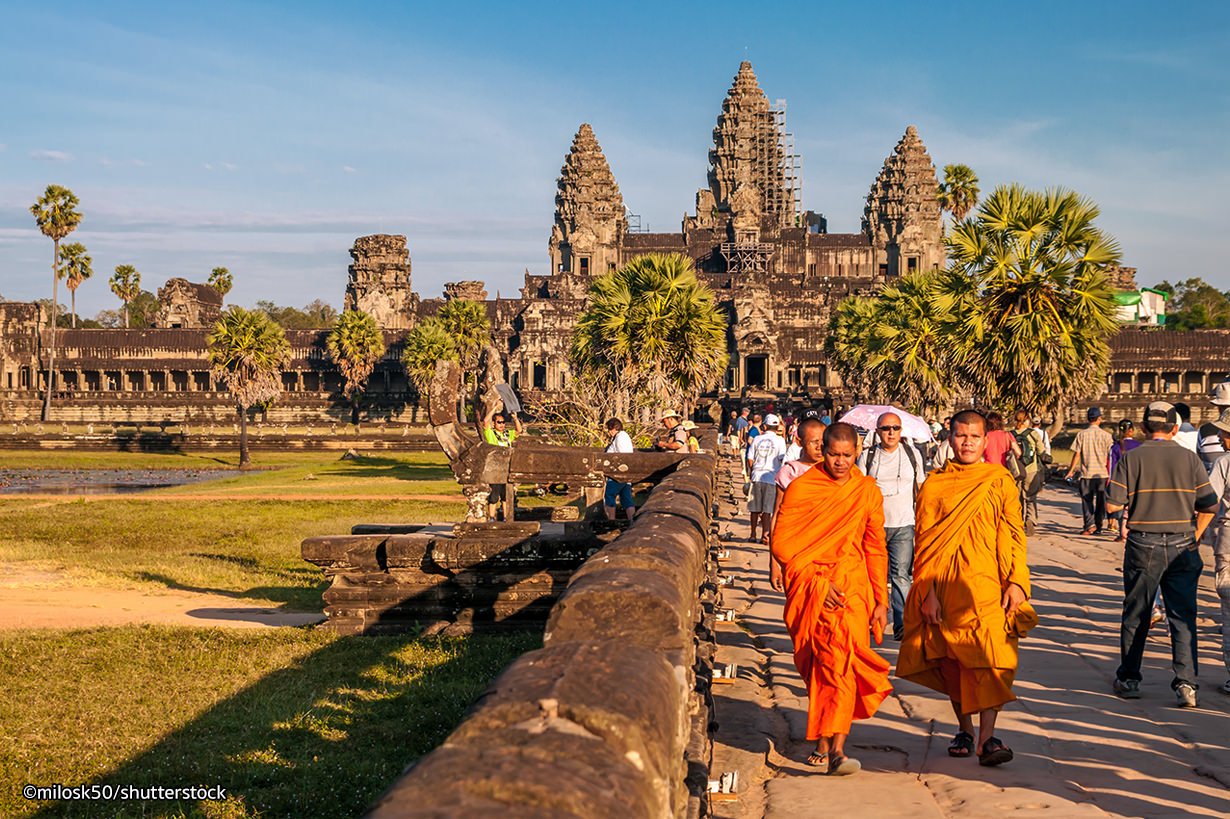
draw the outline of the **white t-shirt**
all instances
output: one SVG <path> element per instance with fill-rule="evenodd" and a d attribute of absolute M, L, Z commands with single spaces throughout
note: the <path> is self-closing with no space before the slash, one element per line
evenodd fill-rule
<path fill-rule="evenodd" d="M 916 475 L 911 461 L 905 451 L 905 447 L 912 444 L 900 443 L 892 453 L 877 448 L 872 464 L 870 476 L 874 478 L 884 498 L 885 528 L 896 528 L 914 525 L 914 483 L 922 484 L 925 474 Z M 869 454 L 873 450 L 867 449 L 859 456 L 858 467 L 865 472 Z"/>
<path fill-rule="evenodd" d="M 628 433 L 624 430 L 620 430 L 608 445 L 605 451 L 608 453 L 630 453 L 634 452 L 633 444 Z"/>
<path fill-rule="evenodd" d="M 1199 436 L 1198 430 L 1189 423 L 1183 422 L 1173 439 L 1177 444 L 1178 442 L 1182 447 L 1198 454 Z"/>
<path fill-rule="evenodd" d="M 797 441 L 791 443 L 787 446 L 785 455 L 783 461 L 785 463 L 796 461 L 801 457 L 802 451 L 801 446 Z"/>
<path fill-rule="evenodd" d="M 777 473 L 783 462 L 787 447 L 782 437 L 770 430 L 764 432 L 755 438 L 749 447 L 749 459 L 752 463 L 750 478 L 752 482 L 775 483 Z"/>

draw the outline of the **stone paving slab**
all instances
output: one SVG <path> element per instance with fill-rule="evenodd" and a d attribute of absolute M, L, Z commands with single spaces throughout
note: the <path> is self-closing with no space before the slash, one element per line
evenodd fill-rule
<path fill-rule="evenodd" d="M 1202 687 L 1200 708 L 1177 709 L 1170 687 L 1169 638 L 1162 627 L 1150 635 L 1141 700 L 1124 702 L 1109 692 L 1118 657 L 1122 545 L 1107 537 L 1081 537 L 1079 531 L 1079 501 L 1070 489 L 1048 486 L 1040 498 L 1041 516 L 1038 534 L 1029 541 L 1029 561 L 1041 624 L 1021 644 L 1021 661 L 1015 690 L 1020 700 L 1005 707 L 996 732 L 1016 751 L 1015 760 L 999 768 L 982 768 L 975 759 L 950 759 L 945 751 L 957 724 L 945 697 L 894 677 L 894 692 L 873 719 L 856 722 L 846 748 L 864 764 L 864 771 L 849 777 L 825 777 L 803 763 L 813 744 L 805 740 L 806 692 L 793 665 L 790 640 L 781 619 L 783 596 L 769 588 L 765 547 L 745 542 L 749 522 L 738 503 L 739 519 L 724 517 L 718 522 L 732 556 L 721 568 L 732 580 L 723 590 L 723 605 L 738 612 L 737 624 L 719 630 L 718 663 L 739 662 L 741 679 L 734 685 L 714 688 L 718 721 L 713 771 L 740 770 L 741 794 L 737 802 L 715 804 L 714 815 L 740 818 L 815 815 L 863 815 L 885 817 L 945 817 L 1010 813 L 1021 817 L 1182 816 L 1230 816 L 1230 697 L 1215 691 L 1227 677 L 1221 661 L 1217 598 L 1212 586 L 1211 553 L 1202 547 L 1207 567 L 1200 588 L 1199 648 Z M 888 638 L 878 650 L 895 665 L 897 644 Z"/>

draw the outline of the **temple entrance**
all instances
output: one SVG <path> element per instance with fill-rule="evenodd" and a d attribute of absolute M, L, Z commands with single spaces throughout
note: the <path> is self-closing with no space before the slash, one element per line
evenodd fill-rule
<path fill-rule="evenodd" d="M 751 387 L 757 387 L 762 388 L 766 387 L 767 355 L 752 355 L 746 357 L 745 385 Z"/>

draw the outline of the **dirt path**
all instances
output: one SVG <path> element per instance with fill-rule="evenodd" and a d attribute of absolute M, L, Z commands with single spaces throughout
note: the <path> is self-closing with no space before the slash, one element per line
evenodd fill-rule
<path fill-rule="evenodd" d="M 0 629 L 35 628 L 77 628 L 152 623 L 239 628 L 296 627 L 324 621 L 323 613 L 282 612 L 277 607 L 247 605 L 233 597 L 173 590 L 154 592 L 69 584 L 59 573 L 24 569 L 20 566 L 0 564 Z"/>

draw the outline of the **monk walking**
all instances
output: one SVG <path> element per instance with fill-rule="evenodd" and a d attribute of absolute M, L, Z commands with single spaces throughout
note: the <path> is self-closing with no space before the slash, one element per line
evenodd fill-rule
<path fill-rule="evenodd" d="M 1025 540 L 1017 485 L 1006 467 L 981 461 L 987 440 L 986 418 L 971 409 L 955 416 L 952 423 L 953 459 L 929 476 L 918 496 L 914 582 L 907 599 L 897 675 L 949 696 L 960 727 L 948 750 L 950 756 L 963 757 L 976 753 L 982 765 L 1000 765 L 1012 759 L 1013 751 L 994 735 L 997 714 L 1004 704 L 1016 699 L 1011 690 L 1018 661 L 1018 637 L 1036 622 L 1036 616 L 1026 602 L 1030 592 Z M 973 715 L 980 717 L 977 745 L 974 740 Z"/>
<path fill-rule="evenodd" d="M 854 468 L 858 450 L 857 432 L 850 424 L 836 423 L 824 431 L 822 463 L 800 474 L 789 484 L 771 535 L 770 582 L 774 589 L 786 591 L 784 619 L 793 641 L 795 665 L 808 688 L 807 739 L 818 743 L 807 762 L 834 775 L 853 774 L 862 768 L 858 760 L 844 755 L 844 744 L 853 720 L 870 718 L 892 690 L 888 678 L 890 664 L 870 649 L 869 629 L 875 624 L 878 641 L 887 621 L 887 556 L 884 532 L 883 499 L 875 481 Z"/>

